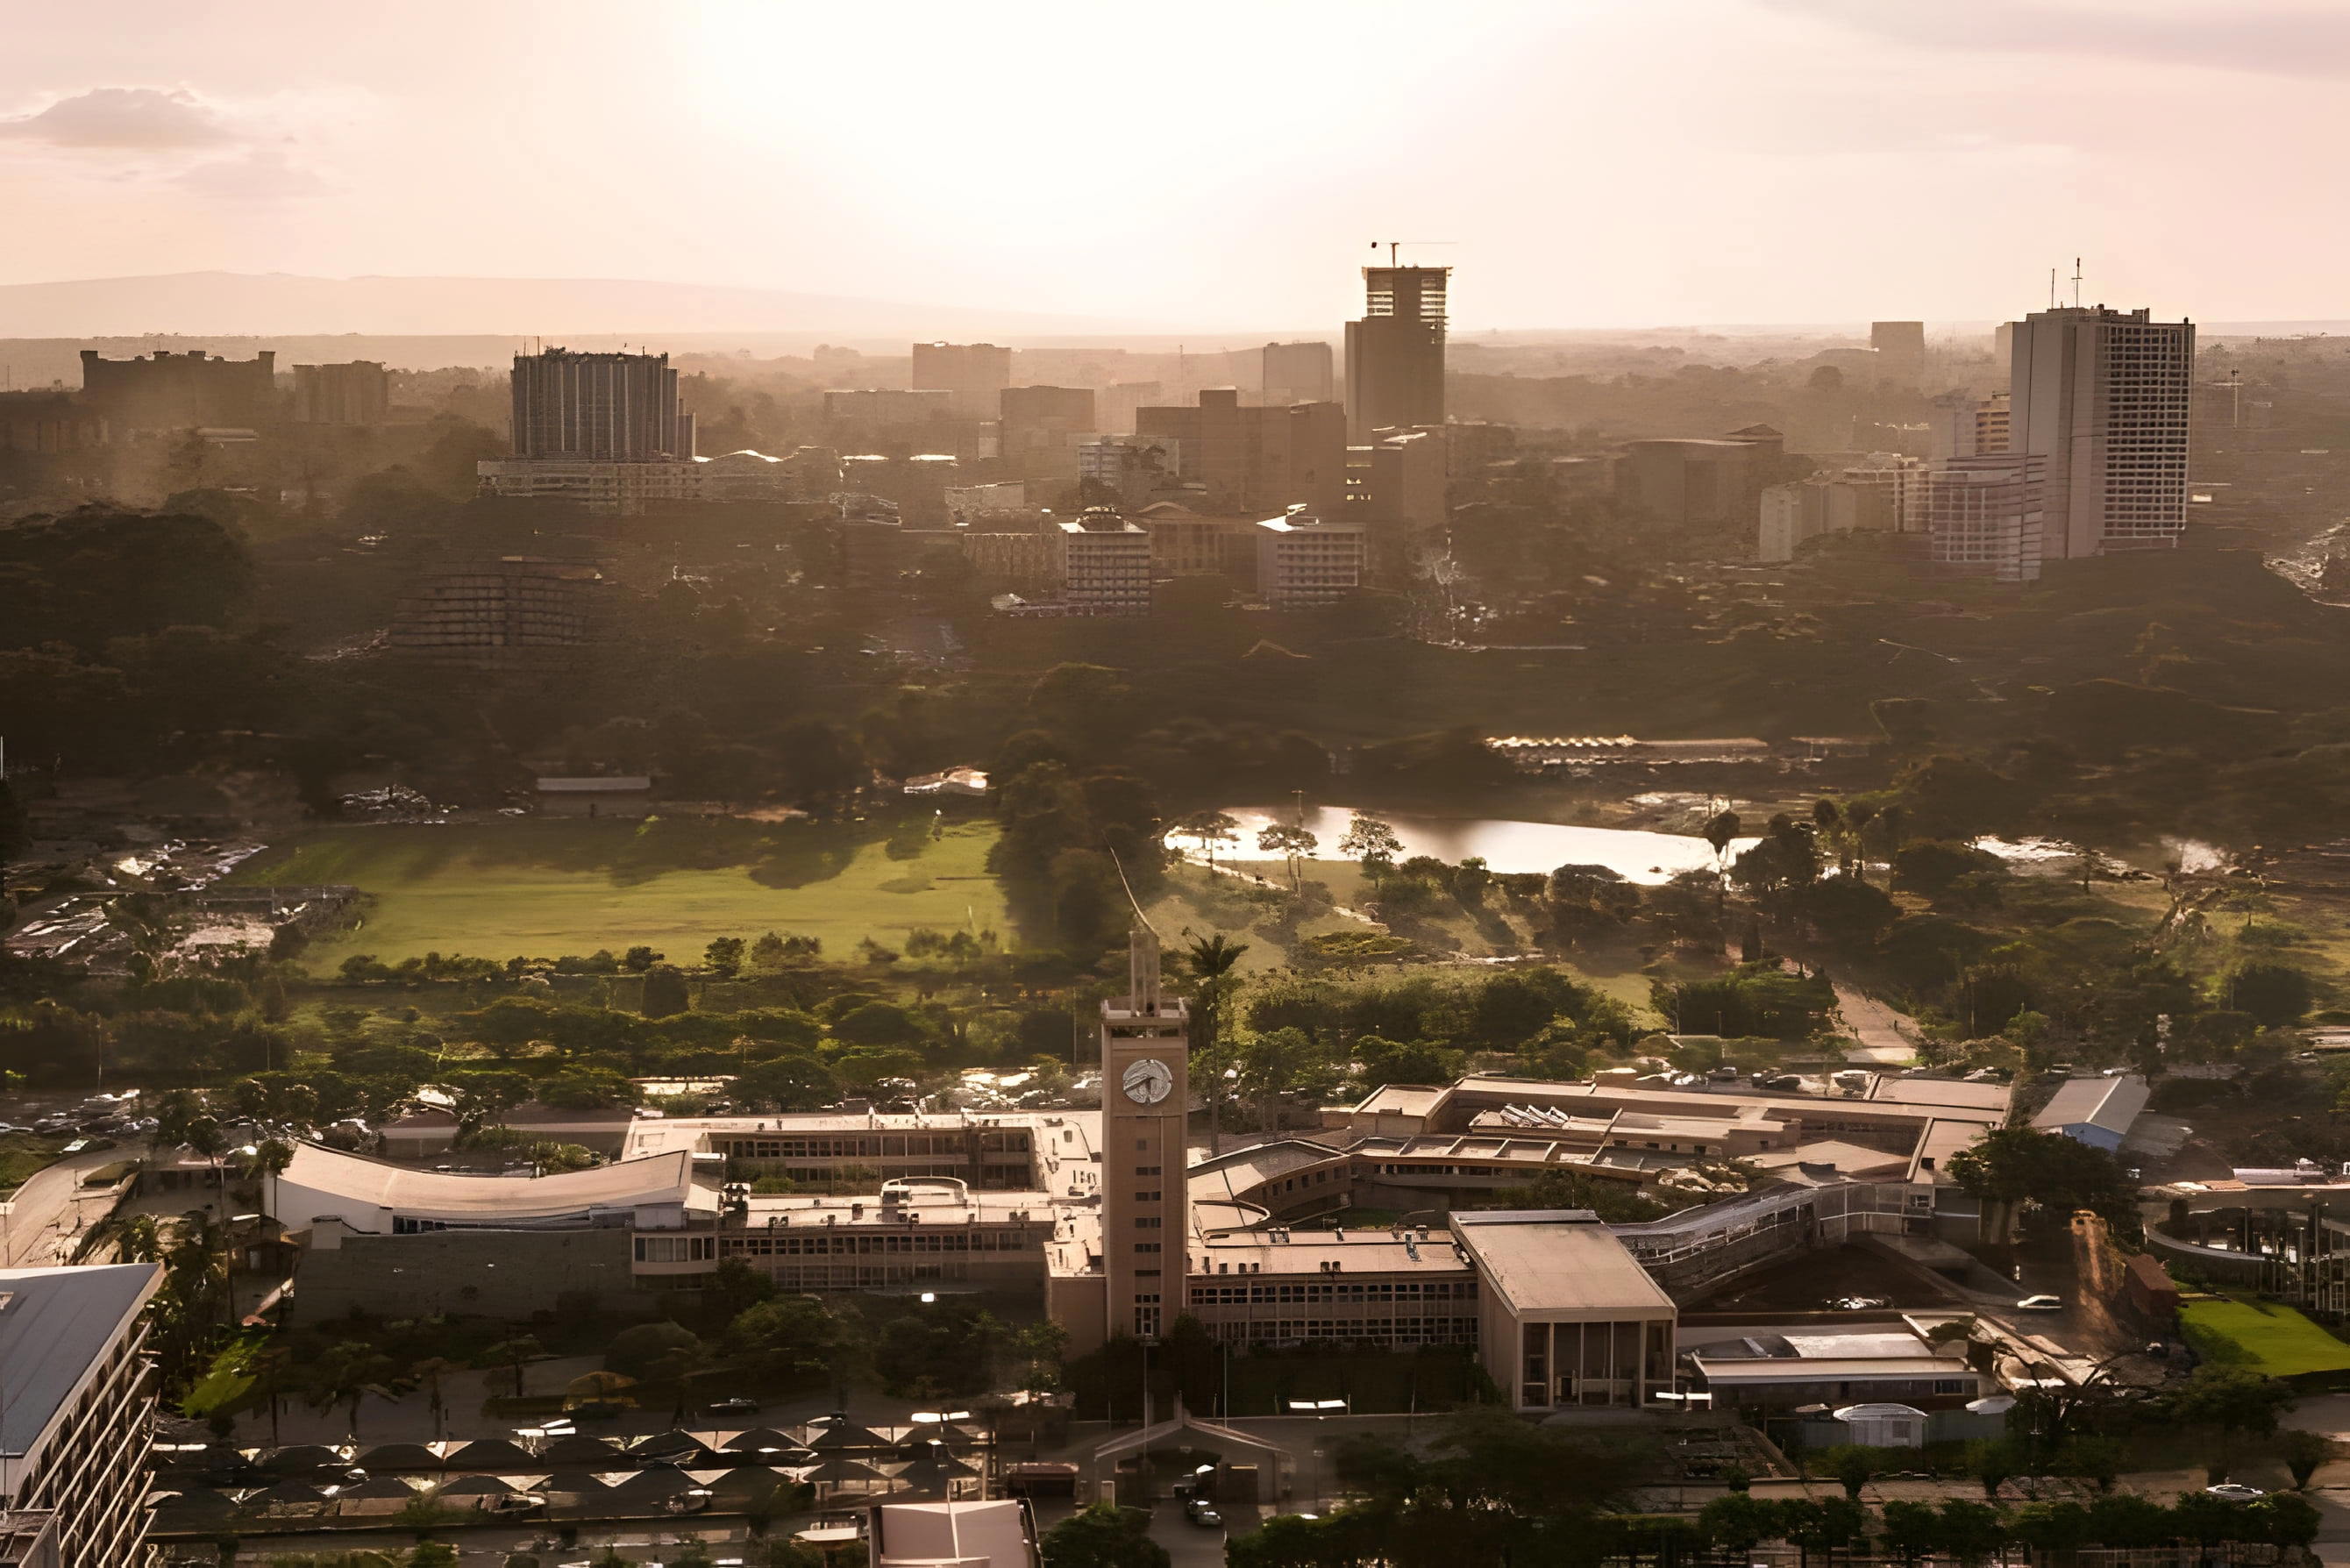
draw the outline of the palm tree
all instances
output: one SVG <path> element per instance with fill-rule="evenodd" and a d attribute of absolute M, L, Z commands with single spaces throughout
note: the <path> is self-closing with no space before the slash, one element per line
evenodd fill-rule
<path fill-rule="evenodd" d="M 1249 950 L 1249 944 L 1232 941 L 1219 931 L 1194 938 L 1181 951 L 1182 961 L 1198 981 L 1192 1022 L 1193 1054 L 1215 1074 L 1209 1090 L 1211 1153 L 1220 1148 L 1221 1069 L 1216 1053 L 1222 1001 L 1237 982 L 1231 976 L 1240 959 Z"/>
<path fill-rule="evenodd" d="M 348 1405 L 350 1437 L 358 1437 L 359 1410 L 365 1397 L 370 1393 L 390 1398 L 388 1384 L 395 1368 L 392 1362 L 369 1344 L 344 1340 L 329 1346 L 312 1362 L 308 1390 L 308 1403 L 322 1413 L 338 1404 Z"/>
<path fill-rule="evenodd" d="M 433 1421 L 435 1439 L 444 1435 L 446 1407 L 442 1380 L 446 1374 L 465 1369 L 459 1363 L 437 1356 L 422 1359 L 411 1367 L 410 1377 L 423 1386 L 427 1392 L 429 1410 Z"/>
<path fill-rule="evenodd" d="M 513 1373 L 515 1396 L 519 1398 L 524 1393 L 524 1368 L 530 1360 L 546 1355 L 544 1346 L 533 1335 L 514 1336 L 492 1345 L 485 1353 L 486 1358 L 494 1364 L 509 1367 Z"/>

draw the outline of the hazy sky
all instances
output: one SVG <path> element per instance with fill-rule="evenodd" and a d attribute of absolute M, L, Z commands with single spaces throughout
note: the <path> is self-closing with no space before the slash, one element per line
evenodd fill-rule
<path fill-rule="evenodd" d="M 1094 315 L 1187 328 L 1315 326 L 1349 315 L 1373 238 L 1455 241 L 1406 254 L 1457 266 L 1455 318 L 1466 327 L 1998 318 L 2044 301 L 2048 266 L 2085 254 L 2091 297 L 2215 320 L 2349 315 L 2342 148 L 2350 141 L 2350 0 L 1331 0 L 1128 5 L 910 0 L 401 0 L 390 5 L 110 0 L 71 8 L 6 0 L 0 98 L 0 283 L 188 271 L 657 278 Z"/>

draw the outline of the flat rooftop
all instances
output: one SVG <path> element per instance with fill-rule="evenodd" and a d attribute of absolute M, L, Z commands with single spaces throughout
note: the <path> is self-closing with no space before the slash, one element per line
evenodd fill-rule
<path fill-rule="evenodd" d="M 1611 1231 L 1588 1210 L 1487 1210 L 1454 1212 L 1450 1219 L 1455 1236 L 1513 1314 L 1676 1317 L 1677 1307 Z"/>

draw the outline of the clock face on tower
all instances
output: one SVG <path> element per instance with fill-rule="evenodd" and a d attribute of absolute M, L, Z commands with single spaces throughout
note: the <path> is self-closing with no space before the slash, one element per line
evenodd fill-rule
<path fill-rule="evenodd" d="M 1129 1099 L 1139 1105 L 1155 1104 L 1166 1098 L 1171 1089 L 1173 1075 L 1167 1064 L 1158 1060 L 1147 1058 L 1133 1063 L 1124 1072 L 1121 1078 L 1122 1090 Z"/>

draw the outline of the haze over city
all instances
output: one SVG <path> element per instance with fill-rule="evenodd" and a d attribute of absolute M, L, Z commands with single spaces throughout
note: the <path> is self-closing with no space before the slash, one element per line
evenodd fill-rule
<path fill-rule="evenodd" d="M 1168 14 L 1087 5 L 830 7 L 713 1 L 649 11 L 615 3 L 168 5 L 131 0 L 99 31 L 65 12 L 18 11 L 0 66 L 0 199 L 11 219 L 0 284 L 181 273 L 649 279 L 1085 318 L 1078 329 L 1293 330 L 1341 311 L 1348 270 L 1378 238 L 1449 241 L 1418 258 L 1473 268 L 1461 329 L 1861 321 L 1884 315 L 1989 322 L 2044 301 L 2046 268 L 2085 254 L 2096 295 L 2221 321 L 2323 317 L 2346 220 L 2327 182 L 2283 153 L 2345 139 L 2350 18 L 2327 0 L 2215 6 L 2187 0 L 2007 0 L 1962 7 L 1887 6 L 1858 0 L 1577 0 L 1563 5 L 1207 4 Z M 486 319 L 456 296 L 431 330 L 580 330 L 662 323 Z M 292 310 L 282 321 L 172 323 L 186 329 L 328 330 Z"/>

